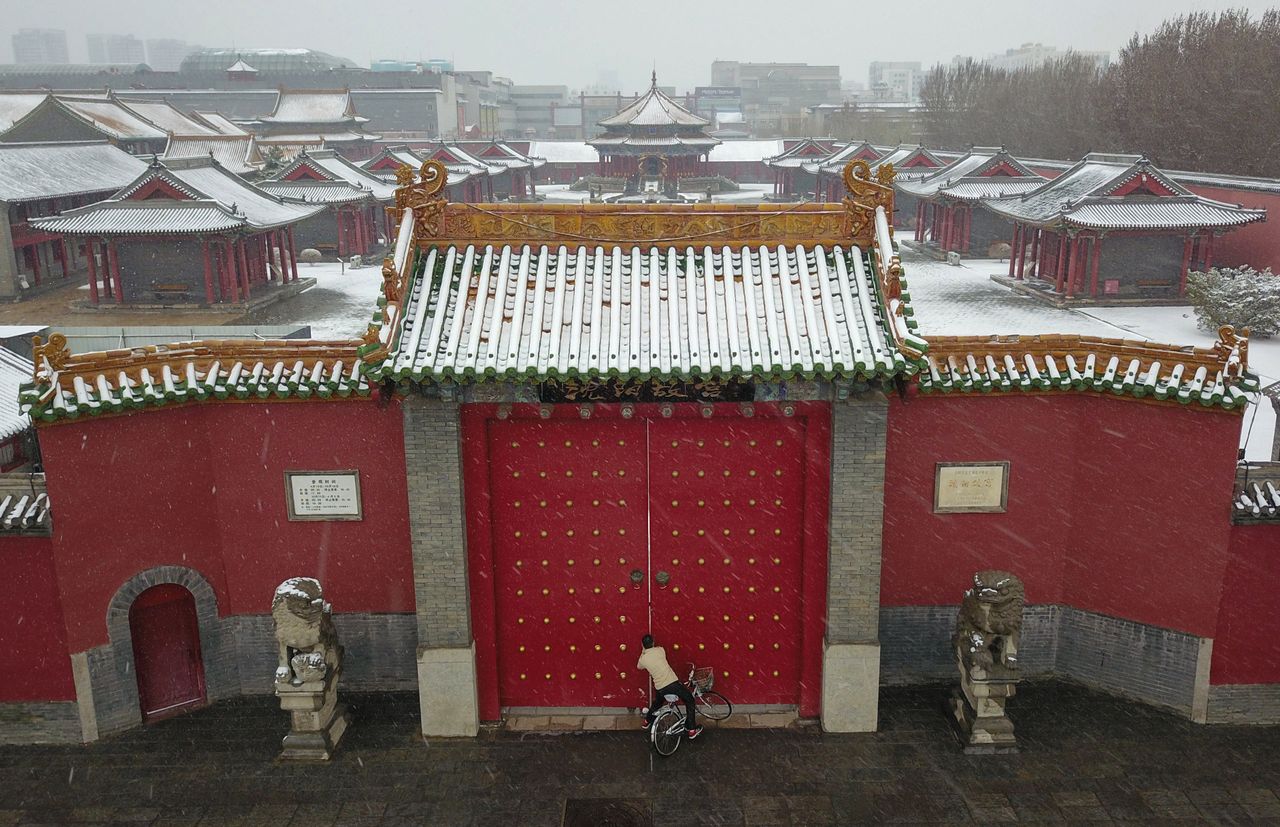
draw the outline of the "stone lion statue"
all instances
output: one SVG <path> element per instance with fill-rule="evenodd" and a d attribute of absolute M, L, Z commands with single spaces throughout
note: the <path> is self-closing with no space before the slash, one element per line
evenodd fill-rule
<path fill-rule="evenodd" d="M 1025 595 L 1022 582 L 1010 572 L 986 570 L 973 574 L 973 587 L 965 592 L 957 619 L 954 641 L 963 663 L 989 670 L 996 663 L 1007 669 L 1017 669 L 1017 657 Z"/>
<path fill-rule="evenodd" d="M 275 591 L 272 603 L 272 614 L 275 625 L 275 637 L 279 647 L 279 659 L 275 677 L 276 682 L 298 684 L 323 680 L 330 671 L 337 668 L 340 656 L 336 630 L 333 624 L 331 606 L 324 601 L 321 584 L 314 578 L 297 577 L 284 581 Z"/>

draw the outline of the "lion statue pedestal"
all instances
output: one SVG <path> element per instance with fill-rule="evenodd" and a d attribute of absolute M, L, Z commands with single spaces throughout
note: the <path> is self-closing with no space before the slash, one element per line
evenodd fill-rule
<path fill-rule="evenodd" d="M 953 637 L 953 644 L 960 676 L 960 686 L 950 697 L 948 706 L 966 753 L 983 754 L 1017 752 L 1013 723 L 1005 715 L 1005 704 L 1015 693 L 1020 676 L 1017 658 L 1025 597 L 1022 581 L 1008 572 L 987 570 L 975 573 L 972 588 L 965 592 Z"/>
<path fill-rule="evenodd" d="M 346 705 L 339 702 L 337 688 L 341 670 L 343 653 L 333 624 L 331 606 L 324 601 L 320 583 L 312 578 L 300 577 L 287 580 L 276 589 L 272 603 L 272 612 L 279 651 L 279 664 L 275 674 L 275 695 L 280 698 L 281 708 L 291 713 L 291 730 L 284 738 L 281 758 L 297 760 L 330 760 L 351 720 Z"/>

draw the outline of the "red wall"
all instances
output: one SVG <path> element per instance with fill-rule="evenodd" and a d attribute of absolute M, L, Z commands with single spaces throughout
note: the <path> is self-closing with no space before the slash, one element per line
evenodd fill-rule
<path fill-rule="evenodd" d="M 79 652 L 107 642 L 105 618 L 110 599 L 125 581 L 146 568 L 181 564 L 199 571 L 214 587 L 221 614 L 267 613 L 275 585 L 293 575 L 317 575 L 337 612 L 411 612 L 414 607 L 401 410 L 395 401 L 383 408 L 374 399 L 361 401 L 206 404 L 95 419 L 43 428 L 40 435 L 51 502 L 69 504 L 56 510 L 54 554 L 66 620 L 68 651 Z M 334 470 L 359 468 L 364 520 L 346 522 L 289 522 L 286 513 L 284 470 Z"/>
<path fill-rule="evenodd" d="M 1280 683 L 1280 525 L 1244 525 L 1232 527 L 1229 562 L 1224 582 L 1217 634 L 1214 643 L 1210 682 L 1216 684 Z"/>
<path fill-rule="evenodd" d="M 1231 266 L 1248 265 L 1260 270 L 1269 267 L 1280 273 L 1280 194 L 1269 193 L 1185 184 L 1192 191 L 1205 197 L 1251 208 L 1265 208 L 1268 212 L 1268 219 L 1229 232 L 1215 241 L 1214 258 L 1217 263 Z"/>
<path fill-rule="evenodd" d="M 1002 567 L 1022 577 L 1031 603 L 1057 603 L 1208 637 L 1214 636 L 1229 533 L 1229 512 L 1240 416 L 1085 395 L 913 396 L 907 402 L 891 399 L 886 463 L 885 528 L 881 600 L 884 605 L 956 605 L 975 570 Z M 1010 460 L 1008 512 L 1000 514 L 932 514 L 932 499 L 936 461 Z"/>
<path fill-rule="evenodd" d="M 76 698 L 66 642 L 66 635 L 54 570 L 52 543 L 49 538 L 27 537 L 7 537 L 0 540 L 0 689 L 0 702 L 49 701 L 70 701 Z"/>

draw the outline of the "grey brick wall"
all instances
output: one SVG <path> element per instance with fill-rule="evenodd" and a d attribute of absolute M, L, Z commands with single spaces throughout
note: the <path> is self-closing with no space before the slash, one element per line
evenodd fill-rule
<path fill-rule="evenodd" d="M 414 391 L 403 401 L 406 465 L 419 646 L 426 648 L 462 648 L 471 644 L 467 566 L 461 473 L 458 404 L 427 398 Z"/>
<path fill-rule="evenodd" d="M 1189 712 L 1192 705 L 1200 637 L 1072 608 L 1063 608 L 1058 635 L 1058 673 L 1094 687 L 1154 704 Z"/>
<path fill-rule="evenodd" d="M 1020 654 L 1024 676 L 1054 676 L 1185 713 L 1191 713 L 1200 640 L 1196 636 L 1068 607 L 1049 605 L 1026 606 Z M 883 607 L 880 613 L 882 683 L 887 685 L 920 683 L 955 679 L 956 669 L 949 647 L 958 606 L 922 606 L 918 607 Z"/>
<path fill-rule="evenodd" d="M 1280 684 L 1240 685 L 1210 686 L 1208 710 L 1208 724 L 1280 724 Z"/>
<path fill-rule="evenodd" d="M 957 668 L 950 644 L 959 606 L 922 606 L 918 607 L 883 607 L 880 612 L 881 680 L 884 685 L 908 685 L 954 679 L 957 675 Z M 1059 607 L 1051 605 L 1035 605 L 1025 607 L 1023 631 L 1019 651 L 1022 673 L 1028 677 L 1045 675 L 1054 672 L 1057 659 Z"/>
<path fill-rule="evenodd" d="M 888 403 L 883 394 L 872 390 L 833 404 L 833 434 L 827 641 L 832 644 L 875 643 L 878 637 L 884 490 L 884 472 Z"/>
<path fill-rule="evenodd" d="M 0 703 L 0 745 L 13 744 L 80 743 L 82 736 L 78 708 L 76 702 L 40 703 Z"/>
<path fill-rule="evenodd" d="M 334 623 L 345 654 L 340 688 L 355 691 L 411 691 L 417 688 L 416 652 L 417 640 L 416 617 L 412 614 L 354 613 L 334 613 Z M 274 637 L 274 624 L 270 615 L 243 615 L 227 619 L 235 628 L 237 669 L 243 694 L 270 694 L 274 692 L 274 673 L 277 666 L 277 647 Z"/>

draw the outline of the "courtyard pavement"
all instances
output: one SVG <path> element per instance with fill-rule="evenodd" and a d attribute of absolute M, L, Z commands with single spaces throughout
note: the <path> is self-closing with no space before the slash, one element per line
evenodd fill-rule
<path fill-rule="evenodd" d="M 550 735 L 486 731 L 476 740 L 427 740 L 416 733 L 417 699 L 411 694 L 352 696 L 356 719 L 334 762 L 323 766 L 276 761 L 287 719 L 270 697 L 243 697 L 83 747 L 0 747 L 0 824 L 288 825 L 499 825 L 514 827 L 566 824 L 741 825 L 1105 821 L 1226 824 L 1280 823 L 1280 728 L 1201 726 L 1168 713 L 1052 681 L 1025 684 L 1010 705 L 1023 751 L 1013 756 L 965 756 L 958 748 L 941 709 L 946 687 L 883 689 L 878 733 L 826 735 L 813 725 L 772 731 L 712 728 L 667 759 L 654 756 L 641 730 Z M 565 822 L 566 806 L 580 799 L 622 799 L 639 820 Z"/>

